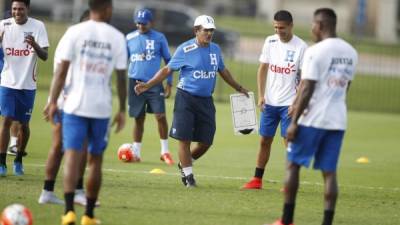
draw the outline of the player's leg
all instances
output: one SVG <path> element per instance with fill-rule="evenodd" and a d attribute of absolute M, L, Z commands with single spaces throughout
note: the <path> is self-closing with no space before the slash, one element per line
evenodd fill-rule
<path fill-rule="evenodd" d="M 192 161 L 195 160 L 199 159 L 201 157 L 208 151 L 211 146 L 211 145 L 204 143 L 198 142 L 195 147 L 191 150 L 191 153 Z"/>
<path fill-rule="evenodd" d="M 174 114 L 169 136 L 173 138 L 179 140 L 178 150 L 179 160 L 178 167 L 181 173 L 182 177 L 181 176 L 182 182 L 185 186 L 189 186 L 188 185 L 186 178 L 190 176 L 190 181 L 194 180 L 193 175 L 192 163 L 192 159 L 190 149 L 190 145 L 193 138 L 193 130 L 195 126 L 195 115 L 191 109 L 192 105 L 193 97 L 188 93 L 178 89 L 176 94 L 174 108 Z"/>
<path fill-rule="evenodd" d="M 156 113 L 155 116 L 158 126 L 158 130 L 160 138 L 161 149 L 161 153 L 160 160 L 164 161 L 165 163 L 169 165 L 173 165 L 174 163 L 172 156 L 169 150 L 168 139 L 168 125 L 165 113 Z"/>
<path fill-rule="evenodd" d="M 317 151 L 319 144 L 321 141 L 323 133 L 318 129 L 299 125 L 296 137 L 295 138 L 292 143 L 289 144 L 287 152 L 287 166 L 285 182 L 284 200 L 284 204 L 282 216 L 280 220 L 273 224 L 278 224 L 288 225 L 293 224 L 296 197 L 299 184 L 299 180 L 300 166 L 308 167 L 314 155 Z"/>
<path fill-rule="evenodd" d="M 337 166 L 339 158 L 340 152 L 341 147 L 344 135 L 344 131 L 334 130 L 325 130 L 318 152 L 316 152 L 314 162 L 314 169 L 321 170 L 323 175 L 325 187 L 324 194 L 324 215 L 322 225 L 332 225 L 335 209 L 336 201 L 338 197 L 338 187 L 336 175 Z"/>
<path fill-rule="evenodd" d="M 7 172 L 6 160 L 7 152 L 7 147 L 10 136 L 10 127 L 12 123 L 12 118 L 8 117 L 3 117 L 0 121 L 0 176 L 6 176 Z"/>
<path fill-rule="evenodd" d="M 141 153 L 142 139 L 144 131 L 145 114 L 146 100 L 146 92 L 140 95 L 137 95 L 134 90 L 135 85 L 137 84 L 137 80 L 129 78 L 128 98 L 129 112 L 129 116 L 134 118 L 134 125 L 132 133 L 133 143 L 133 149 L 135 157 L 135 162 L 140 162 L 141 157 Z"/>
<path fill-rule="evenodd" d="M 143 114 L 137 117 L 135 117 L 134 121 L 135 121 L 133 129 L 133 151 L 135 158 L 134 162 L 135 161 L 140 162 L 141 160 L 141 153 L 142 141 L 144 130 L 144 126 L 146 114 L 144 112 Z"/>
<path fill-rule="evenodd" d="M 265 169 L 270 157 L 271 147 L 280 119 L 279 111 L 279 107 L 269 106 L 271 105 L 265 105 L 263 110 L 260 115 L 260 128 L 259 132 L 261 137 L 260 139 L 259 150 L 257 155 L 256 166 L 253 178 L 248 182 L 243 185 L 242 189 L 262 189 L 262 181 Z"/>
<path fill-rule="evenodd" d="M 286 225 L 292 224 L 293 222 L 294 213 L 296 197 L 299 185 L 299 183 L 300 165 L 290 162 L 287 165 L 285 182 L 284 186 L 285 190 L 284 195 L 284 205 L 282 219 L 282 223 Z"/>
<path fill-rule="evenodd" d="M 18 134 L 17 149 L 17 153 L 14 161 L 14 165 L 19 165 L 15 163 L 21 163 L 22 165 L 22 158 L 25 152 L 26 147 L 30 136 L 30 130 L 29 123 L 28 121 L 24 122 L 26 121 L 18 123 L 18 130 L 19 130 Z"/>
<path fill-rule="evenodd" d="M 36 91 L 34 90 L 15 90 L 16 101 L 16 105 L 15 120 L 19 121 L 18 136 L 17 148 L 18 150 L 16 156 L 14 160 L 13 171 L 15 175 L 23 175 L 24 171 L 22 162 L 22 158 L 30 136 L 30 130 L 29 123 L 33 109 L 34 102 Z"/>
<path fill-rule="evenodd" d="M 146 98 L 147 106 L 147 113 L 154 113 L 158 126 L 158 130 L 160 138 L 161 149 L 160 160 L 164 162 L 169 165 L 175 164 L 169 151 L 168 142 L 168 126 L 166 117 L 165 112 L 166 112 L 165 107 L 164 89 L 162 84 L 153 87 L 144 93 Z"/>
<path fill-rule="evenodd" d="M 323 172 L 324 184 L 325 184 L 324 195 L 324 213 L 322 225 L 330 225 L 332 224 L 335 210 L 336 203 L 338 196 L 338 186 L 337 182 L 336 173 L 334 172 Z"/>
<path fill-rule="evenodd" d="M 63 184 L 64 188 L 65 208 L 65 213 L 62 219 L 62 224 L 68 224 L 76 221 L 76 216 L 74 210 L 74 201 L 75 189 L 79 175 L 79 164 L 82 159 L 83 154 L 82 151 L 84 142 L 88 134 L 89 120 L 86 118 L 77 116 L 70 114 L 64 113 L 63 120 L 62 132 L 63 140 L 63 148 L 65 149 L 64 158 L 65 156 L 64 171 L 64 177 Z"/>
<path fill-rule="evenodd" d="M 87 159 L 87 142 L 86 140 L 83 146 L 83 152 L 82 159 L 79 163 L 79 176 L 75 190 L 74 203 L 82 206 L 86 206 L 87 201 L 86 200 L 86 196 L 83 183 L 84 183 L 84 175 L 86 167 Z"/>
<path fill-rule="evenodd" d="M 87 201 L 85 213 L 81 220 L 81 224 L 98 224 L 93 222 L 96 221 L 94 214 L 94 210 L 98 198 L 101 185 L 102 177 L 102 169 L 103 153 L 108 143 L 109 135 L 109 119 L 89 119 L 90 123 L 89 127 L 88 138 L 88 171 L 86 187 L 86 193 Z"/>
<path fill-rule="evenodd" d="M 17 151 L 17 146 L 18 136 L 19 126 L 17 121 L 13 121 L 13 122 L 10 129 L 10 140 L 8 148 L 7 154 L 12 155 L 16 155 Z"/>
<path fill-rule="evenodd" d="M 62 129 L 61 120 L 56 115 L 55 119 L 55 123 L 52 127 L 52 143 L 48 155 L 45 168 L 45 177 L 43 189 L 38 201 L 41 204 L 51 203 L 58 204 L 64 204 L 64 202 L 55 196 L 54 191 L 55 182 L 60 166 L 63 155 L 62 148 Z"/>

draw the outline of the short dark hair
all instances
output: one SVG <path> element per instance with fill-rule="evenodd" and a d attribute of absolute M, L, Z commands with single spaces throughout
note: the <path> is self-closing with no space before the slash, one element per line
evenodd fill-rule
<path fill-rule="evenodd" d="M 333 9 L 329 8 L 320 8 L 316 10 L 315 9 L 314 16 L 321 15 L 323 21 L 319 21 L 324 24 L 328 27 L 332 29 L 334 29 L 336 28 L 337 20 L 337 16 Z"/>
<path fill-rule="evenodd" d="M 89 9 L 92 10 L 98 10 L 104 8 L 106 6 L 112 5 L 112 0 L 89 0 Z"/>
<path fill-rule="evenodd" d="M 11 3 L 16 2 L 21 2 L 25 3 L 25 4 L 28 8 L 30 5 L 30 0 L 12 0 Z"/>
<path fill-rule="evenodd" d="M 290 12 L 286 10 L 280 10 L 276 12 L 274 16 L 274 20 L 277 21 L 283 21 L 288 23 L 292 23 L 293 22 L 293 18 Z"/>
<path fill-rule="evenodd" d="M 79 21 L 82 22 L 83 22 L 83 21 L 88 19 L 90 15 L 90 12 L 87 8 L 81 15 Z"/>

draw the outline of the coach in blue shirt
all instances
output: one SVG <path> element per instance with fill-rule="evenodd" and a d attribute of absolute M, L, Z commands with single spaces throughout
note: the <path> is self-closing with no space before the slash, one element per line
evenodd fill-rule
<path fill-rule="evenodd" d="M 163 34 L 151 28 L 153 21 L 153 16 L 150 10 L 146 9 L 141 9 L 134 14 L 134 20 L 138 29 L 130 33 L 126 36 L 127 42 L 129 61 L 129 68 L 128 72 L 129 80 L 129 93 L 128 100 L 130 117 L 135 118 L 135 125 L 133 129 L 133 142 L 134 162 L 138 162 L 142 159 L 140 155 L 144 128 L 144 124 L 146 112 L 150 113 L 154 113 L 158 124 L 158 129 L 160 137 L 161 149 L 160 159 L 169 165 L 174 163 L 168 148 L 168 127 L 165 112 L 165 98 L 170 97 L 172 82 L 172 75 L 168 76 L 165 92 L 161 83 L 154 86 L 141 95 L 137 95 L 134 90 L 134 86 L 139 82 L 146 82 L 153 78 L 153 77 L 160 68 L 162 58 L 166 65 L 171 59 L 167 40 Z"/>
<path fill-rule="evenodd" d="M 135 88 L 137 94 L 142 93 L 160 82 L 173 71 L 180 71 L 174 108 L 174 118 L 170 132 L 170 136 L 179 140 L 179 155 L 180 163 L 178 164 L 182 177 L 183 184 L 187 187 L 195 187 L 196 183 L 194 179 L 192 168 L 192 161 L 201 157 L 209 148 L 212 144 L 216 128 L 215 121 L 215 109 L 212 97 L 216 82 L 217 73 L 234 89 L 248 96 L 248 91 L 235 81 L 227 68 L 226 70 L 223 60 L 220 47 L 216 44 L 212 42 L 213 33 L 216 28 L 213 17 L 202 15 L 195 19 L 194 26 L 195 38 L 185 42 L 178 47 L 170 62 L 166 66 L 159 70 L 153 78 L 146 82 L 139 83 Z M 190 150 L 191 141 L 198 142 L 195 148 Z"/>

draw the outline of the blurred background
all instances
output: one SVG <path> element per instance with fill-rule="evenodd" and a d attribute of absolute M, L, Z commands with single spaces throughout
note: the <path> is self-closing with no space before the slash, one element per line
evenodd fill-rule
<path fill-rule="evenodd" d="M 238 81 L 252 91 L 256 92 L 256 73 L 258 65 L 258 59 L 265 37 L 274 33 L 272 25 L 273 16 L 276 11 L 282 9 L 290 10 L 294 18 L 294 33 L 312 45 L 311 34 L 311 27 L 312 15 L 315 9 L 321 7 L 332 7 L 338 15 L 338 26 L 339 36 L 350 42 L 359 51 L 359 61 L 356 78 L 352 85 L 348 98 L 349 109 L 354 110 L 400 113 L 400 0 L 205 0 L 201 1 L 191 0 L 179 0 L 159 1 L 113 0 L 114 6 L 114 13 L 111 23 L 123 32 L 127 33 L 135 29 L 133 18 L 134 11 L 144 7 L 152 10 L 155 15 L 155 28 L 165 34 L 171 46 L 172 52 L 176 46 L 193 36 L 192 29 L 194 18 L 201 14 L 207 14 L 212 16 L 216 19 L 217 30 L 214 36 L 214 41 L 222 47 L 227 65 Z M 55 46 L 68 25 L 76 22 L 81 14 L 87 7 L 87 0 L 31 0 L 31 7 L 30 16 L 44 20 L 48 31 L 51 44 L 50 52 L 54 51 Z M 217 101 L 229 101 L 229 94 L 235 92 L 219 80 L 214 96 Z M 51 78 L 51 70 L 47 71 L 47 67 L 51 67 L 52 63 L 46 62 L 46 66 L 39 65 L 39 69 L 43 72 L 39 86 L 47 89 Z M 10 9 L 10 0 L 0 0 L 0 13 Z"/>

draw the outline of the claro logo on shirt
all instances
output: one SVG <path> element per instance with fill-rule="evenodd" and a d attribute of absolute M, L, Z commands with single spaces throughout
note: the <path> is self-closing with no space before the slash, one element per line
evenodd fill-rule
<path fill-rule="evenodd" d="M 34 51 L 32 51 L 28 49 L 21 49 L 9 48 L 4 49 L 6 50 L 6 55 L 11 56 L 28 56 Z"/>
<path fill-rule="evenodd" d="M 193 77 L 196 79 L 211 79 L 215 78 L 216 74 L 216 72 L 214 71 L 206 72 L 208 71 L 199 70 L 197 70 L 193 72 Z"/>
<path fill-rule="evenodd" d="M 279 73 L 283 75 L 289 75 L 293 72 L 296 72 L 296 69 L 293 68 L 295 68 L 295 64 L 292 64 L 291 66 L 290 62 L 286 67 L 281 67 L 277 65 L 272 64 L 271 63 L 269 67 L 271 71 L 275 73 Z"/>

